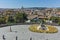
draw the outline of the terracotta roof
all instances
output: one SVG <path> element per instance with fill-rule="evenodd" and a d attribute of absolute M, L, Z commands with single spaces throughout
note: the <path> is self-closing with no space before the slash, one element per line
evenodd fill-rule
<path fill-rule="evenodd" d="M 60 12 L 55 13 L 58 14 L 60 15 Z"/>
<path fill-rule="evenodd" d="M 47 18 L 44 16 L 38 16 L 38 18 Z"/>
<path fill-rule="evenodd" d="M 28 19 L 32 19 L 36 17 L 38 17 L 38 15 L 28 15 L 27 19 L 28 17 Z"/>

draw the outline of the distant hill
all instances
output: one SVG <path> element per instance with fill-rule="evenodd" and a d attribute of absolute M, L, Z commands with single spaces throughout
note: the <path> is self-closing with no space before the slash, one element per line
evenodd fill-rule
<path fill-rule="evenodd" d="M 9 10 L 13 10 L 17 11 L 19 9 L 17 8 L 0 8 L 0 11 Z"/>
<path fill-rule="evenodd" d="M 46 7 L 30 7 L 28 8 L 23 8 L 26 9 L 34 9 L 43 10 L 48 8 Z"/>

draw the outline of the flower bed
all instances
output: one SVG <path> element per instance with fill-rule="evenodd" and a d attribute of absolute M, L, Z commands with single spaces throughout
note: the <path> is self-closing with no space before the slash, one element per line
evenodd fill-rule
<path fill-rule="evenodd" d="M 38 25 L 31 25 L 29 28 L 29 30 L 33 32 L 44 33 L 57 33 L 58 31 L 58 29 L 57 28 L 52 26 L 46 25 L 46 28 L 47 26 L 49 30 L 40 30 L 42 29 L 37 30 Z"/>

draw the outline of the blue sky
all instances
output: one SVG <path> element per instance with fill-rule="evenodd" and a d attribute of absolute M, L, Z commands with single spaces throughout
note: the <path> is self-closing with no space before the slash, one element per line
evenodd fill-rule
<path fill-rule="evenodd" d="M 22 6 L 25 7 L 60 7 L 60 0 L 0 0 L 0 8 L 21 8 Z"/>

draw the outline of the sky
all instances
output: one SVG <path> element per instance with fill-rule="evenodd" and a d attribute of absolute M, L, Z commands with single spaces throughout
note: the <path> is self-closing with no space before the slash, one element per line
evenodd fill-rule
<path fill-rule="evenodd" d="M 21 8 L 22 6 L 26 8 L 27 7 L 60 7 L 60 0 L 0 0 L 0 8 Z"/>

